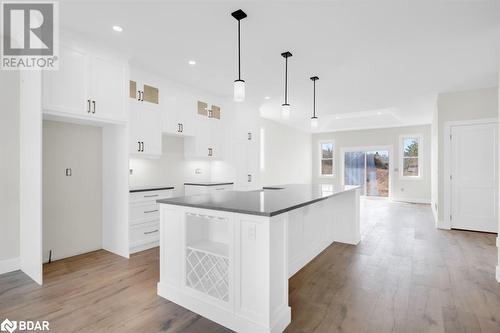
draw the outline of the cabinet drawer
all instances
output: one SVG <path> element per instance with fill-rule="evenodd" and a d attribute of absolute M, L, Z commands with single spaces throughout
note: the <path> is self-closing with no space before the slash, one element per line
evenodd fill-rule
<path fill-rule="evenodd" d="M 139 202 L 150 201 L 154 202 L 159 199 L 169 198 L 173 196 L 173 190 L 159 190 L 157 191 L 147 191 L 130 193 L 130 202 Z"/>
<path fill-rule="evenodd" d="M 209 191 L 212 193 L 216 193 L 222 191 L 229 191 L 233 189 L 233 185 L 221 185 L 219 186 L 211 186 Z"/>
<path fill-rule="evenodd" d="M 131 227 L 130 230 L 130 247 L 134 247 L 149 243 L 154 242 L 159 240 L 159 220 L 154 222 L 146 223 Z"/>
<path fill-rule="evenodd" d="M 148 202 L 144 204 L 135 204 L 130 206 L 130 213 L 129 217 L 131 226 L 133 224 L 138 224 L 136 222 L 140 223 L 149 220 L 159 220 L 159 204 L 152 202 Z"/>

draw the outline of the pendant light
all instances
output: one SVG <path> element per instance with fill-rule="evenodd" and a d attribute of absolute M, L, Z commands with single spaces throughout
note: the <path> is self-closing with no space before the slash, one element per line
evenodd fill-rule
<path fill-rule="evenodd" d="M 318 118 L 316 115 L 315 109 L 316 105 L 316 81 L 320 79 L 318 78 L 320 77 L 314 76 L 310 78 L 313 82 L 313 115 L 311 118 L 311 127 L 313 128 L 317 128 L 318 126 Z"/>
<path fill-rule="evenodd" d="M 247 14 L 240 9 L 230 14 L 238 21 L 238 79 L 234 81 L 234 101 L 241 102 L 245 101 L 245 81 L 241 79 L 241 62 L 240 29 L 240 21 L 248 16 Z"/>
<path fill-rule="evenodd" d="M 288 62 L 288 58 L 292 56 L 292 54 L 288 51 L 281 53 L 281 56 L 285 58 L 285 81 L 284 98 L 284 102 L 282 105 L 282 117 L 287 119 L 290 117 L 291 109 L 290 105 L 288 102 L 288 91 L 287 80 Z"/>

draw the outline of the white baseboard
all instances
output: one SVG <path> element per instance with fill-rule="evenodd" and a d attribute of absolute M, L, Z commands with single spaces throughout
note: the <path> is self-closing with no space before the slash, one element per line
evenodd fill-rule
<path fill-rule="evenodd" d="M 500 282 L 500 265 L 497 265 L 496 268 L 496 279 L 499 284 Z"/>
<path fill-rule="evenodd" d="M 403 202 L 411 203 L 426 204 L 430 204 L 431 202 L 431 200 L 426 198 L 404 198 L 392 197 L 391 199 L 392 201 Z"/>
<path fill-rule="evenodd" d="M 20 263 L 19 258 L 11 258 L 13 259 L 0 260 L 0 274 L 2 274 L 17 270 L 21 269 L 20 268 Z"/>

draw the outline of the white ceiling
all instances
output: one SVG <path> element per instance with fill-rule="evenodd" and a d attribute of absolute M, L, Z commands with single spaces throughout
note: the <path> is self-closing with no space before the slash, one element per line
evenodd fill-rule
<path fill-rule="evenodd" d="M 317 74 L 317 110 L 320 121 L 319 131 L 367 128 L 430 123 L 436 95 L 441 92 L 497 86 L 497 69 L 500 57 L 500 1 L 467 0 L 327 1 L 269 1 L 210 1 L 154 2 L 138 1 L 62 2 L 60 8 L 61 26 L 83 34 L 130 57 L 132 63 L 186 84 L 203 89 L 218 95 L 231 96 L 233 82 L 237 77 L 236 22 L 229 14 L 240 7 L 249 15 L 242 22 L 242 78 L 246 81 L 248 101 L 256 104 L 262 115 L 308 131 L 312 107 L 312 83 L 308 77 Z M 279 53 L 288 50 L 294 54 L 289 60 L 289 100 L 292 105 L 291 120 L 280 120 L 280 106 L 283 102 L 284 60 Z M 124 29 L 121 34 L 111 30 L 112 25 L 120 25 Z M 186 62 L 192 58 L 198 65 L 191 67 Z"/>

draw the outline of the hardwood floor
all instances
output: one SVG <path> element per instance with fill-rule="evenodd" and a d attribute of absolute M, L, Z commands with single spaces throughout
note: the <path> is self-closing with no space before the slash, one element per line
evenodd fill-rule
<path fill-rule="evenodd" d="M 494 280 L 496 257 L 495 235 L 462 231 L 435 230 L 429 206 L 389 202 L 384 200 L 362 200 L 362 242 L 357 247 L 335 243 L 290 279 L 290 303 L 292 307 L 292 322 L 285 332 L 500 332 L 500 285 Z M 155 295 L 158 278 L 158 249 L 153 249 L 133 255 L 129 261 L 102 250 L 44 265 L 44 284 L 41 288 L 19 271 L 0 276 L 0 321 L 5 317 L 16 320 L 49 320 L 51 332 L 229 332 L 224 328 Z"/>

